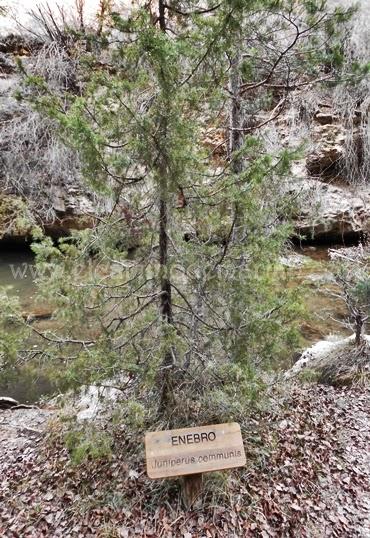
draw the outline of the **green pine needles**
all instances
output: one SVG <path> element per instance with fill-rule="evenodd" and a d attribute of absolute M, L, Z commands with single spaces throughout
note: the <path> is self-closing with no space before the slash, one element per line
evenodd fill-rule
<path fill-rule="evenodd" d="M 25 92 L 39 112 L 53 119 L 64 142 L 79 152 L 86 181 L 96 192 L 97 210 L 95 227 L 61 240 L 57 246 L 48 238 L 34 244 L 39 270 L 39 286 L 43 297 L 54 305 L 59 329 L 43 335 L 50 354 L 62 359 L 61 380 L 66 385 L 101 383 L 110 378 L 126 392 L 131 408 L 145 409 L 147 420 L 157 418 L 176 426 L 200 422 L 230 420 L 241 416 L 250 403 L 259 399 L 263 383 L 263 372 L 297 346 L 297 322 L 302 308 L 296 293 L 280 285 L 277 268 L 280 254 L 293 230 L 289 222 L 291 204 L 283 186 L 298 151 L 287 148 L 268 155 L 257 129 L 283 111 L 293 87 L 321 77 L 305 68 L 316 63 L 311 44 L 321 48 L 329 17 L 323 2 L 304 2 L 297 8 L 293 2 L 274 1 L 168 2 L 159 1 L 134 11 L 127 20 L 112 12 L 109 29 L 82 54 L 77 46 L 70 54 L 80 51 L 79 66 L 75 78 L 78 92 L 52 88 L 32 74 Z M 278 53 L 268 53 L 271 27 L 277 31 Z M 221 142 L 211 138 L 221 132 Z"/>

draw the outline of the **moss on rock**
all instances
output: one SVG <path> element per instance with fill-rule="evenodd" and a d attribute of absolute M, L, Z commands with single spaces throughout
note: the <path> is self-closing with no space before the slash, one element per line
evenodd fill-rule
<path fill-rule="evenodd" d="M 32 221 L 29 212 L 25 203 L 22 199 L 16 196 L 0 194 L 0 240 L 9 237 L 27 237 L 31 235 L 32 229 Z"/>

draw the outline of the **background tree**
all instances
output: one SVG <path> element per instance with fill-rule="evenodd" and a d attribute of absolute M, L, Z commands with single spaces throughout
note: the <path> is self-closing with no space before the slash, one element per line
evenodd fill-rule
<path fill-rule="evenodd" d="M 335 278 L 340 290 L 339 294 L 334 294 L 344 301 L 348 310 L 349 316 L 346 325 L 355 332 L 355 346 L 367 345 L 364 339 L 364 331 L 369 317 L 370 307 L 370 290 L 369 267 L 370 258 L 369 247 L 367 244 L 342 250 L 330 250 L 330 257 L 336 265 Z"/>

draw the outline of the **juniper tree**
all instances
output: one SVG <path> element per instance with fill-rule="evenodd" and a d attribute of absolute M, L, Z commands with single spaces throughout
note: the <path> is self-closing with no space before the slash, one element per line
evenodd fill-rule
<path fill-rule="evenodd" d="M 96 226 L 54 245 L 50 238 L 34 245 L 41 273 L 40 288 L 45 298 L 54 302 L 60 326 L 57 334 L 39 334 L 46 341 L 45 356 L 64 356 L 63 378 L 73 383 L 100 382 L 113 377 L 131 397 L 134 408 L 151 398 L 148 414 L 156 407 L 169 423 L 178 424 L 199 420 L 218 420 L 235 416 L 259 391 L 260 379 L 255 372 L 295 343 L 298 307 L 293 293 L 279 286 L 275 270 L 281 250 L 292 230 L 289 224 L 289 204 L 280 187 L 296 154 L 288 148 L 269 155 L 257 135 L 259 127 L 282 111 L 290 90 L 319 78 L 313 68 L 322 61 L 323 35 L 337 39 L 337 31 L 327 27 L 328 21 L 346 17 L 341 11 L 329 17 L 322 2 L 303 2 L 296 15 L 293 3 L 276 1 L 166 2 L 159 0 L 133 11 L 127 20 L 112 12 L 111 31 L 101 34 L 94 50 L 100 50 L 99 57 L 89 51 L 80 59 L 79 85 L 81 94 L 51 90 L 46 80 L 31 73 L 25 93 L 40 113 L 48 115 L 59 127 L 62 139 L 79 153 L 86 180 L 105 202 L 105 212 L 96 216 Z M 273 28 L 288 42 L 282 49 L 269 51 L 267 39 Z M 204 143 L 217 130 L 223 134 L 221 144 Z M 258 117 L 274 103 L 274 112 L 266 117 Z M 229 129 L 224 127 L 231 106 Z M 256 31 L 263 19 L 263 35 Z M 258 101 L 259 111 L 250 107 Z M 296 33 L 289 39 L 291 27 Z"/>

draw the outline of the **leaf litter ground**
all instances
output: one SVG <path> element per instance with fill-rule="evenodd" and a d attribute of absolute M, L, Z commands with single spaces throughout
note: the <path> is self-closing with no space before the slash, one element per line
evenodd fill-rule
<path fill-rule="evenodd" d="M 370 387 L 336 389 L 316 384 L 293 384 L 279 393 L 272 411 L 262 413 L 247 422 L 245 430 L 245 444 L 248 464 L 243 470 L 207 476 L 205 486 L 207 493 L 202 506 L 189 511 L 182 510 L 177 481 L 148 481 L 143 462 L 136 464 L 125 458 L 125 434 L 116 435 L 114 454 L 110 460 L 89 461 L 78 466 L 72 464 L 68 452 L 55 432 L 60 426 L 51 410 L 11 410 L 0 412 L 0 536 L 5 538 L 78 537 L 122 538 L 137 537 L 193 538 L 240 537 L 370 537 Z M 54 430 L 52 443 L 49 435 Z"/>

